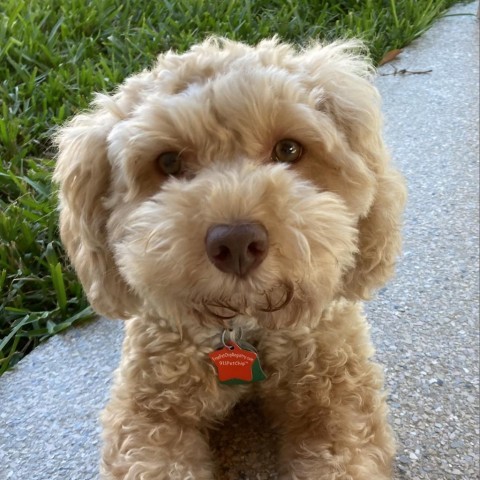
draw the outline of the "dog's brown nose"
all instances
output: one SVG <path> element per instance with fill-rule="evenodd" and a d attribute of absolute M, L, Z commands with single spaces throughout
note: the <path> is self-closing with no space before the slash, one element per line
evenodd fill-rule
<path fill-rule="evenodd" d="M 209 259 L 221 272 L 232 273 L 242 277 L 255 268 L 265 259 L 268 251 L 268 233 L 264 226 L 258 223 L 243 223 L 228 225 L 221 224 L 210 227 L 205 238 L 206 250 Z"/>

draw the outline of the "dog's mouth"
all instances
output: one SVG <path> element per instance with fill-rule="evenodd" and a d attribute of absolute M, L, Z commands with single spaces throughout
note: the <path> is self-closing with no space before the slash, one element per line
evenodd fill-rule
<path fill-rule="evenodd" d="M 254 316 L 260 314 L 273 313 L 284 309 L 293 301 L 295 290 L 295 285 L 291 281 L 286 281 L 267 291 L 263 291 L 247 297 L 245 296 L 239 297 L 233 296 L 230 298 L 203 298 L 197 308 L 202 315 L 221 322 L 232 319 L 240 315 L 249 316 Z"/>

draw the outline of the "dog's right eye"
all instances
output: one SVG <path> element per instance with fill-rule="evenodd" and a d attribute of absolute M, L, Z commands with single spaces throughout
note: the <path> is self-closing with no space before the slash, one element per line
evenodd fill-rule
<path fill-rule="evenodd" d="M 158 156 L 156 161 L 159 169 L 166 175 L 175 175 L 179 174 L 182 170 L 182 159 L 180 153 L 176 152 L 165 152 Z"/>
<path fill-rule="evenodd" d="M 278 142 L 275 146 L 271 157 L 273 161 L 285 163 L 295 163 L 301 158 L 303 151 L 302 145 L 294 140 L 289 139 L 285 139 Z"/>

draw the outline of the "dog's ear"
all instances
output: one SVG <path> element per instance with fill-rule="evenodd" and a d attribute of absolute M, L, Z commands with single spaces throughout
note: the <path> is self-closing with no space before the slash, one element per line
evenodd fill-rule
<path fill-rule="evenodd" d="M 303 68 L 307 68 L 311 90 L 318 89 L 320 96 L 317 108 L 326 111 L 335 122 L 352 152 L 360 157 L 375 179 L 372 202 L 367 210 L 361 214 L 359 221 L 359 241 L 355 267 L 345 275 L 343 294 L 349 298 L 369 298 L 373 290 L 382 286 L 394 271 L 395 263 L 401 247 L 401 223 L 406 197 L 406 190 L 403 178 L 393 167 L 382 137 L 382 119 L 379 94 L 372 83 L 374 71 L 370 61 L 365 57 L 363 44 L 355 41 L 346 41 L 324 46 L 315 46 L 303 53 Z"/>
<path fill-rule="evenodd" d="M 367 215 L 359 219 L 359 249 L 357 254 L 355 267 L 346 274 L 344 282 L 344 293 L 348 298 L 361 299 L 368 299 L 371 295 L 372 290 L 379 288 L 393 275 L 397 258 L 401 248 L 401 222 L 406 196 L 406 191 L 402 176 L 392 169 L 386 169 L 377 175 L 377 181 L 375 198 Z"/>
<path fill-rule="evenodd" d="M 104 198 L 108 192 L 111 180 L 111 170 L 107 157 L 107 135 L 118 120 L 114 114 L 98 104 L 91 112 L 77 115 L 72 121 L 58 131 L 55 140 L 58 147 L 58 156 L 53 179 L 59 184 L 60 212 L 60 234 L 64 245 L 92 306 L 97 312 L 110 318 L 127 318 L 132 312 L 137 300 L 121 277 L 107 243 L 106 226 L 109 215 L 108 209 L 104 206 Z"/>

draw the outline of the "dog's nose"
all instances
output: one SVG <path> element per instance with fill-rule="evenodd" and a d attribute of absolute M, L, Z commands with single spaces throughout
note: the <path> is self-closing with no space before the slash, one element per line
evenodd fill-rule
<path fill-rule="evenodd" d="M 227 225 L 221 224 L 210 227 L 205 238 L 206 250 L 209 259 L 221 272 L 232 273 L 238 276 L 242 277 L 261 264 L 268 252 L 268 233 L 264 226 L 258 223 L 242 223 Z"/>

